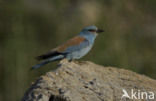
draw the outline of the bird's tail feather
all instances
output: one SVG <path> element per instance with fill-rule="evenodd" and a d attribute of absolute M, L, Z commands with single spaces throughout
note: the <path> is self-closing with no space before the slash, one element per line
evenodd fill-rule
<path fill-rule="evenodd" d="M 58 55 L 60 56 L 56 56 L 52 58 L 50 58 L 41 62 L 41 63 L 34 65 L 31 69 L 31 70 L 39 68 L 44 65 L 48 64 L 50 62 L 59 60 L 64 58 L 64 56 L 62 55 Z"/>

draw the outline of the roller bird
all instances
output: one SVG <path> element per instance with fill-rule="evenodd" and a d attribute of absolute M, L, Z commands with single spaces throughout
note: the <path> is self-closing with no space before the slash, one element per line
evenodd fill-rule
<path fill-rule="evenodd" d="M 91 49 L 98 34 L 99 33 L 104 32 L 104 30 L 100 29 L 99 29 L 95 26 L 88 26 L 81 30 L 81 32 L 76 36 L 69 40 L 63 44 L 53 49 L 47 53 L 44 54 L 37 57 L 38 60 L 42 60 L 41 63 L 37 64 L 32 67 L 32 69 L 36 69 L 44 65 L 54 61 L 61 60 L 65 58 L 70 61 L 77 59 L 79 59 L 86 55 Z"/>

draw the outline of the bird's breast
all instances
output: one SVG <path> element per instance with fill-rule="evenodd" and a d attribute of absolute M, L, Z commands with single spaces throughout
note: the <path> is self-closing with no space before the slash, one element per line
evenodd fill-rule
<path fill-rule="evenodd" d="M 91 49 L 93 45 L 89 44 L 91 45 L 88 45 L 87 47 L 79 49 L 79 50 L 71 52 L 72 53 L 68 54 L 67 58 L 72 59 L 70 58 L 75 59 L 79 59 L 86 55 Z"/>

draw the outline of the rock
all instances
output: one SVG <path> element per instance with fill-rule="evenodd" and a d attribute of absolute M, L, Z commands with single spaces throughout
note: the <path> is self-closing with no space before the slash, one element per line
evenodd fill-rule
<path fill-rule="evenodd" d="M 66 60 L 62 60 L 59 67 L 56 71 L 51 71 L 40 77 L 39 78 L 29 89 L 25 94 L 22 100 L 23 101 L 131 101 L 132 97 L 131 94 L 133 89 L 136 93 L 135 97 L 133 97 L 134 101 L 156 101 L 156 97 L 155 100 L 148 100 L 150 95 L 151 98 L 152 97 L 151 92 L 153 92 L 155 98 L 156 92 L 156 80 L 154 80 L 150 78 L 127 70 L 114 68 L 112 67 L 105 67 L 89 62 L 69 62 Z M 145 94 L 143 100 L 138 99 L 142 93 L 143 92 L 147 92 L 147 99 Z M 125 97 L 121 98 L 124 93 L 125 90 L 127 93 L 131 98 L 127 98 Z M 136 96 L 137 98 L 136 100 L 135 98 Z"/>

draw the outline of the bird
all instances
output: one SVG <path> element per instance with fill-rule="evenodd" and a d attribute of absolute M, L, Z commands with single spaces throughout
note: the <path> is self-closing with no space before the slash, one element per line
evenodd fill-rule
<path fill-rule="evenodd" d="M 44 65 L 50 63 L 48 62 L 58 61 L 66 58 L 69 61 L 76 60 L 81 58 L 87 54 L 91 49 L 94 44 L 94 42 L 99 33 L 104 32 L 104 30 L 100 29 L 99 30 L 96 26 L 92 25 L 90 26 L 88 26 L 82 29 L 80 33 L 63 44 L 55 48 L 44 54 L 37 57 L 35 58 L 38 60 L 42 60 L 41 63 L 37 64 L 31 67 L 33 68 L 30 69 L 35 69 L 39 68 Z"/>

